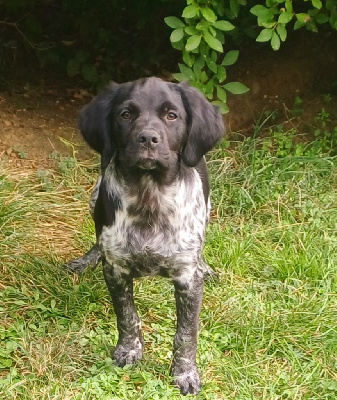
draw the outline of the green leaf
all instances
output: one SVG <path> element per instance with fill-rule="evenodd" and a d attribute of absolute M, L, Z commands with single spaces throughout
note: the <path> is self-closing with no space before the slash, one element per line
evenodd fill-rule
<path fill-rule="evenodd" d="M 176 73 L 172 74 L 173 78 L 178 81 L 180 82 L 186 80 L 186 79 L 182 73 Z"/>
<path fill-rule="evenodd" d="M 276 32 L 277 31 L 273 31 L 271 41 L 271 46 L 274 51 L 278 50 L 280 48 L 280 44 L 281 44 L 280 38 Z"/>
<path fill-rule="evenodd" d="M 238 16 L 240 7 L 238 1 L 236 0 L 230 0 L 230 9 L 232 12 L 234 17 L 236 18 Z"/>
<path fill-rule="evenodd" d="M 322 4 L 321 0 L 312 0 L 312 4 L 316 9 L 320 9 L 322 8 Z"/>
<path fill-rule="evenodd" d="M 209 31 L 213 37 L 216 37 L 217 31 L 214 27 L 210 25 L 209 27 Z"/>
<path fill-rule="evenodd" d="M 196 29 L 196 27 L 195 26 L 188 26 L 185 28 L 185 32 L 189 35 L 197 35 L 201 33 Z"/>
<path fill-rule="evenodd" d="M 219 52 L 223 52 L 223 48 L 221 42 L 217 39 L 215 38 L 207 32 L 204 35 L 204 39 L 207 44 L 213 49 Z"/>
<path fill-rule="evenodd" d="M 184 50 L 183 53 L 183 60 L 187 66 L 192 67 L 195 61 L 195 57 L 191 55 L 188 51 Z"/>
<path fill-rule="evenodd" d="M 199 45 L 201 40 L 201 36 L 199 35 L 194 35 L 190 37 L 189 37 L 186 43 L 185 49 L 187 50 L 185 51 L 192 51 L 196 49 Z"/>
<path fill-rule="evenodd" d="M 196 6 L 192 4 L 184 8 L 182 15 L 183 18 L 193 18 L 199 14 L 199 10 Z"/>
<path fill-rule="evenodd" d="M 274 21 L 270 22 L 262 22 L 260 21 L 259 25 L 265 27 L 263 28 L 271 29 L 275 27 L 276 23 Z"/>
<path fill-rule="evenodd" d="M 209 28 L 211 24 L 206 20 L 202 20 L 196 25 L 196 29 L 204 31 L 208 30 L 208 28 Z"/>
<path fill-rule="evenodd" d="M 271 9 L 265 7 L 261 5 L 257 5 L 252 8 L 251 8 L 250 12 L 258 17 L 258 24 L 259 26 L 263 26 L 269 28 L 271 23 L 273 23 L 274 18 L 274 14 Z"/>
<path fill-rule="evenodd" d="M 318 29 L 315 21 L 312 17 L 307 23 L 306 25 L 307 29 L 313 32 L 318 32 Z"/>
<path fill-rule="evenodd" d="M 225 33 L 223 31 L 217 30 L 216 31 L 216 36 L 215 36 L 223 45 L 225 42 Z"/>
<path fill-rule="evenodd" d="M 295 14 L 298 21 L 304 25 L 305 24 L 310 21 L 310 16 L 308 14 L 304 13 L 298 13 L 296 14 Z"/>
<path fill-rule="evenodd" d="M 323 24 L 329 21 L 329 19 L 327 15 L 323 14 L 318 14 L 315 19 L 318 24 Z"/>
<path fill-rule="evenodd" d="M 205 71 L 201 71 L 201 73 L 199 79 L 202 83 L 208 82 L 206 81 L 209 79 Z"/>
<path fill-rule="evenodd" d="M 239 55 L 239 51 L 237 50 L 232 50 L 228 52 L 227 52 L 222 61 L 221 64 L 225 66 L 229 66 L 234 64 L 237 60 Z"/>
<path fill-rule="evenodd" d="M 295 20 L 294 26 L 294 30 L 295 30 L 299 29 L 305 25 L 305 24 L 297 20 L 296 22 Z"/>
<path fill-rule="evenodd" d="M 332 11 L 334 9 L 335 5 L 335 0 L 327 0 L 326 3 L 325 7 L 326 7 L 327 10 Z"/>
<path fill-rule="evenodd" d="M 210 99 L 213 97 L 214 85 L 212 80 L 211 80 L 205 85 L 205 89 L 204 92 L 207 98 Z"/>
<path fill-rule="evenodd" d="M 227 114 L 229 111 L 228 107 L 224 102 L 220 101 L 216 100 L 218 101 L 212 101 L 211 103 L 219 108 L 220 113 L 223 114 Z"/>
<path fill-rule="evenodd" d="M 193 81 L 193 86 L 199 90 L 199 91 L 203 93 L 203 88 L 204 86 L 202 82 L 195 81 L 194 83 Z"/>
<path fill-rule="evenodd" d="M 194 74 L 198 80 L 202 80 L 202 69 L 203 69 L 205 65 L 205 61 L 203 57 L 198 57 L 195 62 L 193 66 L 193 70 Z"/>
<path fill-rule="evenodd" d="M 211 50 L 211 58 L 215 63 L 217 60 L 218 56 L 217 52 L 213 50 L 212 52 Z"/>
<path fill-rule="evenodd" d="M 293 14 L 293 8 L 292 1 L 290 0 L 286 0 L 285 5 L 286 11 L 291 12 L 289 13 Z"/>
<path fill-rule="evenodd" d="M 234 29 L 236 27 L 228 21 L 222 20 L 219 21 L 217 21 L 212 25 L 216 28 L 222 31 L 230 31 Z"/>
<path fill-rule="evenodd" d="M 210 58 L 207 58 L 206 61 L 206 63 L 208 67 L 212 72 L 216 74 L 217 72 L 218 67 L 216 63 Z"/>
<path fill-rule="evenodd" d="M 183 51 L 185 45 L 183 41 L 184 40 L 181 40 L 177 42 L 171 42 L 171 44 L 173 48 L 178 50 Z"/>
<path fill-rule="evenodd" d="M 174 29 L 185 27 L 185 25 L 179 18 L 172 16 L 164 18 L 165 23 L 170 27 Z"/>
<path fill-rule="evenodd" d="M 281 40 L 282 41 L 284 42 L 286 40 L 287 36 L 287 31 L 285 27 L 286 26 L 282 24 L 278 24 L 276 28 L 276 30 Z"/>
<path fill-rule="evenodd" d="M 285 11 L 283 13 L 282 12 L 278 18 L 279 25 L 280 24 L 286 24 L 292 20 L 293 16 L 293 14 L 291 12 Z"/>
<path fill-rule="evenodd" d="M 220 83 L 221 83 L 225 80 L 227 75 L 226 70 L 224 66 L 221 65 L 219 66 L 218 67 L 217 75 L 216 76 L 219 82 Z"/>
<path fill-rule="evenodd" d="M 204 18 L 208 21 L 212 23 L 214 23 L 215 22 L 217 18 L 214 12 L 210 8 L 206 7 L 202 8 L 201 7 L 201 12 Z"/>
<path fill-rule="evenodd" d="M 265 6 L 261 5 L 256 5 L 250 9 L 250 13 L 259 17 L 260 15 L 264 15 L 266 12 L 270 12 L 269 11 Z"/>
<path fill-rule="evenodd" d="M 270 40 L 271 40 L 272 35 L 273 31 L 274 30 L 270 29 L 267 28 L 262 30 L 256 39 L 257 42 L 266 42 Z"/>
<path fill-rule="evenodd" d="M 185 80 L 187 80 L 188 81 L 193 79 L 194 78 L 194 74 L 192 69 L 189 67 L 183 64 L 178 64 L 179 66 L 180 71 Z"/>
<path fill-rule="evenodd" d="M 173 30 L 170 36 L 170 41 L 173 43 L 180 41 L 183 38 L 184 34 L 184 30 L 183 28 L 180 28 Z"/>
<path fill-rule="evenodd" d="M 209 54 L 211 50 L 210 48 L 204 40 L 202 40 L 199 46 L 199 49 L 198 49 L 201 56 L 205 58 L 208 56 L 209 56 Z"/>
<path fill-rule="evenodd" d="M 222 102 L 226 102 L 227 96 L 226 92 L 222 87 L 218 86 L 216 88 L 217 93 L 217 97 L 218 99 L 224 101 Z"/>
<path fill-rule="evenodd" d="M 223 86 L 228 91 L 233 94 L 242 94 L 247 92 L 248 90 L 249 92 L 249 88 L 240 82 L 230 82 Z"/>

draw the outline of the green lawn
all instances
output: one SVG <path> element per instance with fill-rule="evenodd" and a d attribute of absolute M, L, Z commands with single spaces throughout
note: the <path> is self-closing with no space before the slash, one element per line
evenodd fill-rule
<path fill-rule="evenodd" d="M 297 141 L 294 132 L 275 127 L 262 136 L 257 135 L 228 145 L 225 141 L 209 155 L 209 166 L 212 179 L 212 217 L 207 233 L 205 259 L 218 272 L 219 280 L 206 283 L 200 322 L 200 329 L 197 361 L 204 386 L 197 399 L 292 399 L 335 399 L 337 395 L 337 234 L 336 158 L 334 151 L 337 129 L 333 133 L 320 135 L 312 142 Z M 169 372 L 175 321 L 173 290 L 170 282 L 161 278 L 138 280 L 135 285 L 135 300 L 144 327 L 145 349 L 143 361 L 135 366 L 120 368 L 114 366 L 110 358 L 110 352 L 117 339 L 116 322 L 100 267 L 79 277 L 66 274 L 60 267 L 62 263 L 88 249 L 94 240 L 93 226 L 88 215 L 87 206 L 91 186 L 97 175 L 97 169 L 70 158 L 59 157 L 55 169 L 26 172 L 4 169 L 0 179 L 0 315 L 0 399 L 44 400 L 183 399 L 171 383 Z"/>

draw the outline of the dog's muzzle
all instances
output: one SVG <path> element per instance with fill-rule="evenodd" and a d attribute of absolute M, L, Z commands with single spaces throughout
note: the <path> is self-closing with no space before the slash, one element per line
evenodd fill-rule
<path fill-rule="evenodd" d="M 139 168 L 146 170 L 152 170 L 158 168 L 158 148 L 161 142 L 161 138 L 159 134 L 156 130 L 152 129 L 144 129 L 138 134 L 136 139 L 139 145 L 139 158 L 137 164 Z"/>

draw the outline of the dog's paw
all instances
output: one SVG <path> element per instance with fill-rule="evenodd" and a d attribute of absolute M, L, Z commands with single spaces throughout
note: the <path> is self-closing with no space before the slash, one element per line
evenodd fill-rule
<path fill-rule="evenodd" d="M 82 256 L 76 259 L 74 259 L 63 265 L 63 269 L 64 269 L 72 273 L 80 275 L 87 267 L 91 267 L 93 270 L 98 264 L 102 258 L 100 251 L 97 244 L 95 244 L 89 251 Z"/>
<path fill-rule="evenodd" d="M 182 395 L 192 394 L 195 395 L 200 391 L 201 387 L 201 383 L 199 375 L 196 366 L 192 366 L 183 372 L 175 373 L 173 368 L 172 372 L 173 376 L 173 381 L 174 385 L 178 386 Z"/>
<path fill-rule="evenodd" d="M 84 262 L 82 258 L 78 258 L 70 261 L 62 266 L 63 269 L 72 273 L 80 275 L 86 268 L 88 266 L 86 262 Z"/>
<path fill-rule="evenodd" d="M 135 364 L 136 362 L 142 358 L 142 346 L 138 344 L 137 346 L 133 346 L 122 344 L 118 344 L 112 354 L 112 359 L 116 361 L 117 366 L 122 367 L 123 367 L 128 364 Z"/>

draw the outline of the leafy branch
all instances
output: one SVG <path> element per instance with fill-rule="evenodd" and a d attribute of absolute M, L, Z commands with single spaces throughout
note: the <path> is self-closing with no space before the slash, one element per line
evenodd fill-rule
<path fill-rule="evenodd" d="M 173 75 L 179 81 L 186 80 L 202 91 L 206 97 L 219 106 L 222 113 L 228 113 L 228 108 L 226 104 L 227 92 L 234 94 L 243 94 L 249 90 L 242 82 L 231 82 L 225 83 L 227 76 L 226 67 L 233 65 L 237 61 L 239 54 L 238 50 L 231 49 L 224 55 L 224 46 L 226 37 L 240 34 L 257 24 L 261 31 L 255 30 L 255 39 L 259 42 L 270 42 L 272 50 L 278 50 L 287 37 L 287 29 L 290 23 L 295 22 L 291 27 L 295 30 L 304 27 L 317 33 L 319 25 L 329 23 L 332 29 L 337 29 L 337 0 L 305 0 L 307 7 L 307 12 L 296 12 L 295 7 L 299 5 L 303 10 L 303 2 L 296 2 L 292 0 L 256 0 L 248 6 L 247 0 L 231 0 L 227 2 L 220 0 L 187 0 L 187 4 L 182 13 L 182 19 L 175 16 L 165 17 L 165 23 L 173 29 L 170 38 L 172 46 L 182 52 L 183 63 L 179 63 L 179 72 Z M 240 14 L 243 9 L 247 14 L 240 20 Z M 240 24 L 234 25 L 235 22 L 243 22 Z"/>
<path fill-rule="evenodd" d="M 222 113 L 228 113 L 228 108 L 226 104 L 227 92 L 235 94 L 242 94 L 249 90 L 245 85 L 239 82 L 234 82 L 224 83 L 227 76 L 226 67 L 234 64 L 237 60 L 239 53 L 237 50 L 231 50 L 224 54 L 223 45 L 226 33 L 235 29 L 235 26 L 227 19 L 225 19 L 225 10 L 220 1 L 211 3 L 200 0 L 196 1 L 188 1 L 189 5 L 183 10 L 182 16 L 185 21 L 173 16 L 165 18 L 165 23 L 173 29 L 170 38 L 173 47 L 182 51 L 182 58 L 184 63 L 179 64 L 179 70 L 181 71 L 173 76 L 178 80 L 186 80 L 203 92 L 206 97 L 219 107 Z M 235 7 L 235 13 L 239 12 Z"/>

